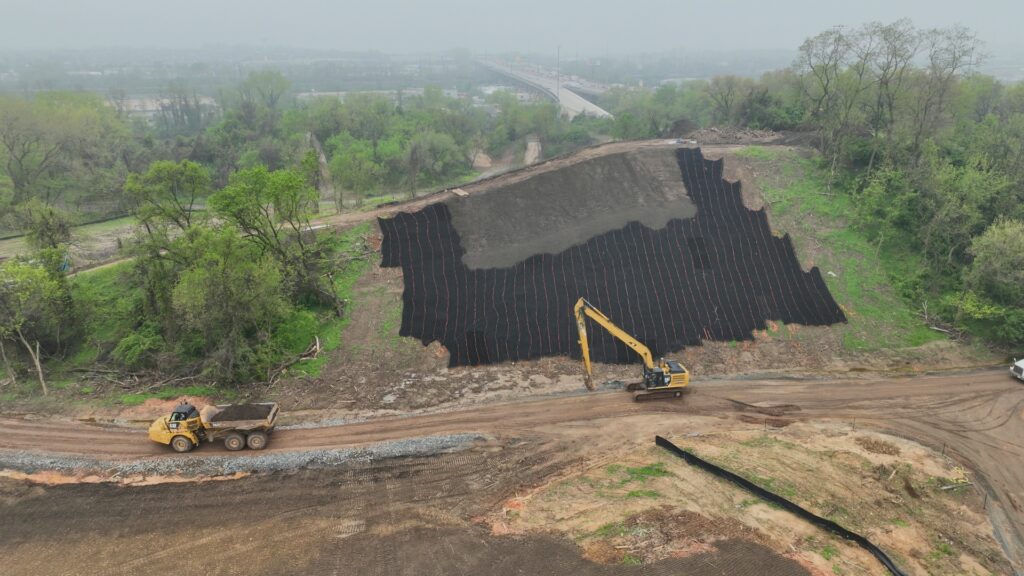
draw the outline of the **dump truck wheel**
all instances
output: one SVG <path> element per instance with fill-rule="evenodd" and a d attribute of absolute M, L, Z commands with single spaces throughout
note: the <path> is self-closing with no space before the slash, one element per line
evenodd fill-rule
<path fill-rule="evenodd" d="M 246 441 L 248 448 L 255 450 L 261 450 L 266 446 L 268 439 L 266 434 L 262 432 L 253 432 L 248 435 Z"/>
<path fill-rule="evenodd" d="M 245 446 L 245 439 L 240 433 L 231 433 L 224 438 L 224 445 L 227 450 L 232 451 L 237 451 L 243 449 Z"/>
<path fill-rule="evenodd" d="M 181 435 L 173 437 L 169 445 L 178 453 L 186 453 L 192 450 L 194 445 L 190 439 Z"/>

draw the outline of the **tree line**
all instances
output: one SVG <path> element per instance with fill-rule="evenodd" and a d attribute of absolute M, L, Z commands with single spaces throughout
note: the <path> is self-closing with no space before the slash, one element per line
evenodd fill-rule
<path fill-rule="evenodd" d="M 6 380 L 34 371 L 45 393 L 44 365 L 99 347 L 95 359 L 125 370 L 190 374 L 222 382 L 262 380 L 289 355 L 304 350 L 326 318 L 343 316 L 346 302 L 339 296 L 337 277 L 363 255 L 349 238 L 311 230 L 325 190 L 333 187 L 338 210 L 350 208 L 364 198 L 388 191 L 412 195 L 421 188 L 445 185 L 471 175 L 474 154 L 515 152 L 528 135 L 540 138 L 553 151 L 591 143 L 589 128 L 561 117 L 553 104 L 521 102 L 509 93 L 494 93 L 483 108 L 434 88 L 403 95 L 359 94 L 297 102 L 286 79 L 275 71 L 254 72 L 234 88 L 218 95 L 216 107 L 181 83 L 172 84 L 151 122 L 133 119 L 93 94 L 43 93 L 30 98 L 0 96 L 0 229 L 25 231 L 30 253 L 0 263 L 0 355 Z M 122 250 L 132 260 L 116 284 L 117 302 L 92 294 L 68 275 L 67 245 L 73 241 L 73 224 L 86 218 L 128 212 L 138 225 L 138 233 Z M 118 318 L 114 328 L 97 328 L 103 318 Z M 102 342 L 91 332 L 104 332 Z"/>
<path fill-rule="evenodd" d="M 1002 344 L 1024 345 L 1024 205 L 1024 85 L 1003 83 L 976 71 L 985 54 L 981 43 L 973 33 L 962 26 L 921 30 L 905 19 L 890 23 L 870 23 L 857 28 L 832 28 L 804 41 L 791 68 L 769 73 L 757 79 L 727 76 L 646 90 L 619 88 L 605 95 L 603 102 L 616 116 L 610 131 L 619 139 L 675 135 L 677 128 L 715 125 L 802 132 L 813 136 L 826 176 L 826 194 L 844 194 L 856 199 L 849 221 L 882 249 L 900 249 L 919 262 L 909 273 L 893 279 L 895 287 L 924 315 L 941 319 Z"/>

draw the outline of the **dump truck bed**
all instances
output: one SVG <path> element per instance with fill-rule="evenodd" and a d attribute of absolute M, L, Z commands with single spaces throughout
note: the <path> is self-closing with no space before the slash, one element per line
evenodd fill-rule
<path fill-rule="evenodd" d="M 200 414 L 205 429 L 218 431 L 229 430 L 251 431 L 258 430 L 269 430 L 274 427 L 279 410 L 278 403 L 250 403 L 246 404 L 239 404 L 208 406 L 203 409 Z"/>

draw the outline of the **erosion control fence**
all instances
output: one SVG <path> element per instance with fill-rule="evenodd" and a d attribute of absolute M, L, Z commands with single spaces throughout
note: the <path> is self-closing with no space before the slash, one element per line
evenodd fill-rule
<path fill-rule="evenodd" d="M 463 262 L 464 250 L 447 205 L 442 203 L 379 221 L 383 232 L 382 267 L 402 267 L 404 282 L 401 335 L 415 337 L 425 344 L 438 340 L 450 351 L 450 366 L 475 365 L 562 355 L 580 357 L 571 306 L 583 296 L 660 356 L 708 340 L 753 340 L 753 331 L 765 329 L 769 320 L 806 325 L 827 325 L 845 321 L 845 315 L 831 296 L 817 268 L 803 272 L 789 238 L 773 236 L 764 210 L 749 210 L 742 202 L 740 184 L 724 180 L 722 161 L 707 161 L 698 149 L 679 148 L 676 153 L 680 176 L 697 213 L 692 218 L 672 219 L 662 228 L 652 229 L 634 221 L 556 253 L 535 254 L 509 267 L 471 268 Z M 636 362 L 635 353 L 603 331 L 595 331 L 591 343 L 594 360 L 609 363 Z"/>
<path fill-rule="evenodd" d="M 832 521 L 814 514 L 795 503 L 763 488 L 736 474 L 704 460 L 693 454 L 678 447 L 668 440 L 660 436 L 656 436 L 656 444 L 692 465 L 700 468 L 720 478 L 727 480 L 752 493 L 762 499 L 775 504 L 827 531 L 857 544 L 869 552 L 877 559 L 895 576 L 905 576 L 904 572 L 877 546 L 862 536 L 846 529 Z"/>

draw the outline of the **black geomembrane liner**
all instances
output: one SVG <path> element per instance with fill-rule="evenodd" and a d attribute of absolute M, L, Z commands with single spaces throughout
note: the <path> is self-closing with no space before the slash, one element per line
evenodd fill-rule
<path fill-rule="evenodd" d="M 846 321 L 843 313 L 830 294 L 817 268 L 803 272 L 788 237 L 772 236 L 765 210 L 750 210 L 743 205 L 739 185 L 722 179 L 723 162 L 706 160 L 698 149 L 681 148 L 676 153 L 683 182 L 698 211 L 694 218 L 671 220 L 664 228 L 653 230 L 634 222 L 556 254 L 537 254 L 511 267 L 470 270 L 462 262 L 463 249 L 446 205 L 442 203 L 379 221 L 383 233 L 382 266 L 403 268 L 404 284 L 401 335 L 415 337 L 425 344 L 437 340 L 450 351 L 450 366 L 476 365 L 560 355 L 581 356 L 571 307 L 582 295 L 659 356 L 708 340 L 749 340 L 771 320 L 804 325 L 826 325 Z M 637 362 L 637 355 L 600 329 L 590 333 L 593 359 L 608 363 Z"/>

